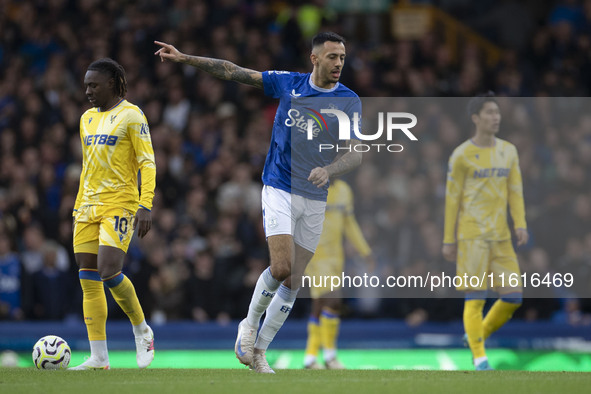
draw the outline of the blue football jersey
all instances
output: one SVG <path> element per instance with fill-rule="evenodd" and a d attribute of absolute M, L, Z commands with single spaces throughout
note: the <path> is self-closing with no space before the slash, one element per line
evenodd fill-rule
<path fill-rule="evenodd" d="M 322 188 L 318 188 L 308 180 L 311 170 L 317 167 L 323 167 L 331 163 L 337 155 L 337 146 L 342 145 L 344 141 L 339 139 L 339 124 L 336 114 L 322 113 L 322 109 L 337 109 L 347 114 L 351 123 L 361 118 L 361 103 L 359 97 L 350 89 L 339 83 L 331 89 L 323 89 L 312 84 L 310 72 L 305 74 L 285 71 L 267 71 L 262 73 L 265 95 L 281 99 L 274 120 L 271 140 L 262 176 L 263 184 L 311 199 L 326 201 L 328 184 Z M 312 126 L 310 134 L 309 119 Z M 355 135 L 351 129 L 351 136 Z"/>

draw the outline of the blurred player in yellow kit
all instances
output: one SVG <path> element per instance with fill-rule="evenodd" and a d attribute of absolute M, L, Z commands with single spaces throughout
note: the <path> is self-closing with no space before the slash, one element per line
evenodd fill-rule
<path fill-rule="evenodd" d="M 124 99 L 128 87 L 123 67 L 112 59 L 104 58 L 91 63 L 85 75 L 84 82 L 87 97 L 93 107 L 83 114 L 80 121 L 80 135 L 82 143 L 83 163 L 79 190 L 73 211 L 74 225 L 73 243 L 76 262 L 80 268 L 79 277 L 83 293 L 83 311 L 91 348 L 91 356 L 83 364 L 69 369 L 78 370 L 109 369 L 109 363 L 106 336 L 107 304 L 104 285 L 108 287 L 116 301 L 131 320 L 136 346 L 136 360 L 139 368 L 146 368 L 154 359 L 153 332 L 146 323 L 142 309 L 132 283 L 121 271 L 126 253 L 134 231 L 137 226 L 140 239 L 150 230 L 152 201 L 154 195 L 156 170 L 153 149 L 147 121 L 141 109 Z M 138 170 L 141 174 L 141 192 L 138 192 Z"/>
<path fill-rule="evenodd" d="M 336 180 L 330 184 L 328 191 L 326 210 L 322 233 L 316 252 L 306 269 L 305 274 L 311 277 L 341 276 L 344 268 L 344 255 L 343 240 L 344 236 L 350 241 L 360 255 L 366 260 L 369 270 L 372 272 L 374 263 L 371 254 L 371 250 L 364 237 L 354 216 L 353 203 L 353 195 L 349 186 L 343 180 Z M 323 367 L 317 361 L 317 356 L 321 347 L 323 348 L 324 362 L 327 369 L 345 369 L 337 358 L 337 348 L 336 344 L 340 325 L 340 311 L 342 303 L 341 295 L 339 290 L 332 292 L 330 287 L 311 287 L 310 291 L 312 299 L 312 311 L 308 325 L 308 337 L 304 362 L 305 369 L 319 369 Z"/>
<path fill-rule="evenodd" d="M 499 106 L 491 92 L 471 99 L 468 109 L 472 121 L 476 127 L 475 137 L 459 145 L 450 156 L 446 188 L 444 236 L 442 252 L 447 261 L 457 261 L 457 276 L 480 277 L 493 273 L 493 288 L 500 296 L 483 319 L 483 310 L 490 285 L 486 280 L 477 288 L 465 283 L 457 289 L 466 292 L 463 318 L 466 338 L 472 352 L 475 370 L 492 370 L 485 353 L 485 340 L 509 320 L 522 301 L 522 282 L 513 287 L 509 287 L 507 279 L 512 273 L 518 277 L 520 271 L 516 255 L 512 246 L 511 235 L 507 220 L 507 205 L 513 219 L 518 246 L 527 243 L 529 237 L 526 226 L 521 174 L 517 150 L 511 143 L 495 137 L 500 127 L 501 116 Z M 505 275 L 505 288 L 500 287 L 500 275 Z"/>

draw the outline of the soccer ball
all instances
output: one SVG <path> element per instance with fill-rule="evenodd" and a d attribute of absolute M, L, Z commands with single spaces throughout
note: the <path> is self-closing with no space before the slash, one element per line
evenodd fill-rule
<path fill-rule="evenodd" d="M 59 337 L 54 335 L 47 335 L 38 340 L 34 347 L 33 346 L 32 358 L 35 365 L 38 369 L 66 369 L 70 361 L 71 351 L 69 346 L 66 341 Z"/>

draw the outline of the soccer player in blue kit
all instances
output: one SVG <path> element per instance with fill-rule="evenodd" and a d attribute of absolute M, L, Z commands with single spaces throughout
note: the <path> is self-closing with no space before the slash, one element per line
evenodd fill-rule
<path fill-rule="evenodd" d="M 345 58 L 345 40 L 335 33 L 325 32 L 317 35 L 312 40 L 312 51 L 309 57 L 314 68 L 310 74 L 284 71 L 256 71 L 240 67 L 228 61 L 183 54 L 172 45 L 155 41 L 161 48 L 155 53 L 163 60 L 169 60 L 190 65 L 225 80 L 231 80 L 264 89 L 265 94 L 280 99 L 273 126 L 272 137 L 262 176 L 264 186 L 262 193 L 263 219 L 270 255 L 270 266 L 260 276 L 254 290 L 247 316 L 239 325 L 235 348 L 236 356 L 240 362 L 260 373 L 275 373 L 265 358 L 265 351 L 287 318 L 296 298 L 301 277 L 317 246 L 323 225 L 329 179 L 350 171 L 361 164 L 361 153 L 354 151 L 359 139 L 345 140 L 345 153 L 337 158 L 337 151 L 319 152 L 318 147 L 321 142 L 337 147 L 339 140 L 334 127 L 327 127 L 327 132 L 315 134 L 316 142 L 309 141 L 304 122 L 295 122 L 293 117 L 292 100 L 308 99 L 333 100 L 348 98 L 345 113 L 353 120 L 352 111 L 361 114 L 361 104 L 357 95 L 339 82 Z M 259 331 L 260 318 L 266 311 L 265 318 Z M 326 116 L 329 122 L 336 123 L 336 117 Z"/>

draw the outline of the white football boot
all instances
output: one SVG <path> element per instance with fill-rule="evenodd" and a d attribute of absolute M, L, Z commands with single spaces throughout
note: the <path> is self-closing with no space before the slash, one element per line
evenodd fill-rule
<path fill-rule="evenodd" d="M 108 360 L 104 361 L 101 361 L 96 358 L 90 357 L 81 364 L 77 366 L 68 368 L 68 370 L 76 371 L 93 370 L 109 370 L 110 368 Z"/>
<path fill-rule="evenodd" d="M 338 370 L 343 370 L 347 368 L 336 358 L 333 358 L 333 359 L 325 361 L 325 364 L 327 369 Z"/>
<path fill-rule="evenodd" d="M 265 352 L 263 351 L 253 351 L 253 362 L 251 366 L 251 369 L 258 373 L 276 374 L 275 372 L 269 365 L 266 359 Z"/>
<path fill-rule="evenodd" d="M 148 326 L 148 331 L 141 336 L 135 337 L 136 351 L 136 358 L 137 364 L 140 369 L 143 369 L 149 366 L 154 359 L 154 335 L 152 329 Z"/>
<path fill-rule="evenodd" d="M 235 344 L 235 352 L 236 356 L 241 363 L 245 365 L 251 365 L 253 361 L 254 344 L 257 336 L 257 329 L 250 326 L 245 318 L 240 323 L 238 327 L 238 331 L 237 338 Z"/>

